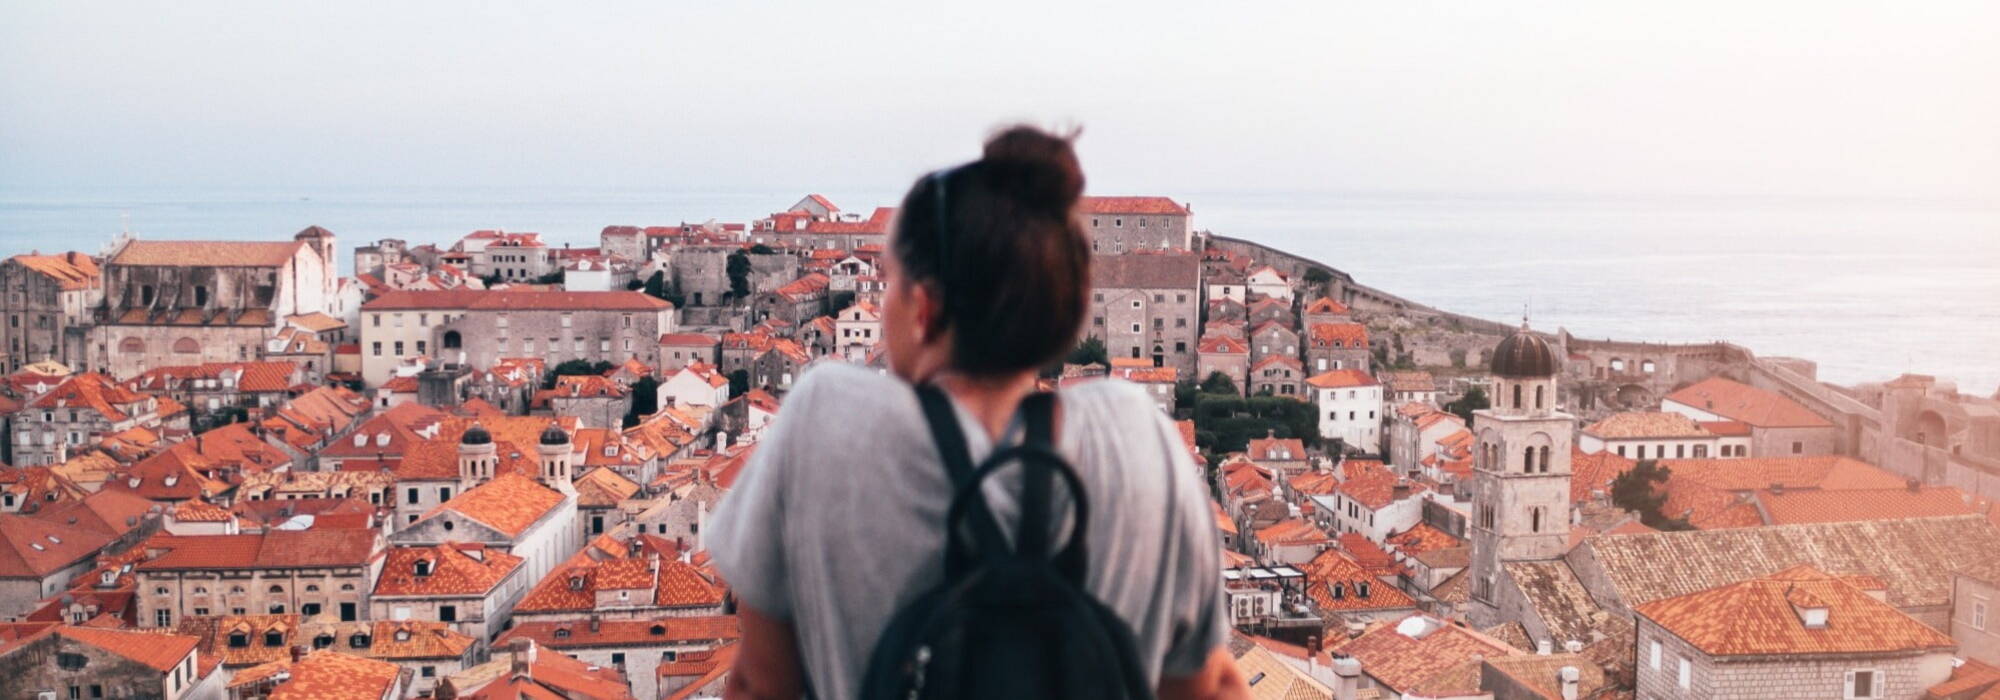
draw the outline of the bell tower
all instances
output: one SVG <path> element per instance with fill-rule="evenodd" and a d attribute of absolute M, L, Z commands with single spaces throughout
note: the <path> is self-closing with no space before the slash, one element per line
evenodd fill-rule
<path fill-rule="evenodd" d="M 545 485 L 564 493 L 573 493 L 574 488 L 571 470 L 572 451 L 569 436 L 556 421 L 551 421 L 539 437 L 537 449 L 539 460 L 539 478 Z"/>
<path fill-rule="evenodd" d="M 1562 556 L 1567 545 L 1570 519 L 1571 454 L 1576 419 L 1555 406 L 1559 360 L 1550 342 L 1529 330 L 1524 320 L 1523 327 L 1497 344 L 1491 361 L 1494 389 L 1490 408 L 1476 411 L 1471 429 L 1476 438 L 1472 484 L 1473 514 L 1468 528 L 1472 542 L 1470 582 L 1474 624 L 1492 624 L 1498 617 L 1496 598 L 1501 587 L 1506 562 L 1552 560 Z"/>
<path fill-rule="evenodd" d="M 458 459 L 461 493 L 494 478 L 497 465 L 496 449 L 490 432 L 475 421 L 461 436 L 458 448 Z"/>

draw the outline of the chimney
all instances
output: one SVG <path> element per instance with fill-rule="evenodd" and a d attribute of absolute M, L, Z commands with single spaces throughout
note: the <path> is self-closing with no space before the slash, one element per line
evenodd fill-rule
<path fill-rule="evenodd" d="M 1576 700 L 1579 696 L 1579 689 L 1580 671 L 1576 666 L 1565 666 L 1560 668 L 1558 675 L 1562 700 Z"/>
<path fill-rule="evenodd" d="M 601 616 L 594 613 L 589 616 L 589 628 L 592 633 L 596 633 L 600 631 L 601 627 Z"/>
<path fill-rule="evenodd" d="M 301 645 L 292 645 L 289 650 L 290 658 L 292 662 L 296 663 L 302 660 L 308 653 L 308 647 Z"/>
<path fill-rule="evenodd" d="M 1343 654 L 1336 654 L 1332 660 L 1332 670 L 1336 680 L 1334 691 L 1334 700 L 1357 700 L 1360 682 L 1361 666 L 1357 659 Z"/>
<path fill-rule="evenodd" d="M 1780 482 L 1773 482 L 1768 486 L 1768 491 L 1773 495 L 1784 495 L 1784 485 Z"/>
<path fill-rule="evenodd" d="M 1906 485 L 1909 491 L 1913 493 L 1920 492 L 1922 483 L 1918 478 L 1910 478 L 1906 480 Z"/>
<path fill-rule="evenodd" d="M 1552 654 L 1553 646 L 1552 641 L 1547 639 L 1541 639 L 1536 641 L 1536 654 L 1545 656 Z"/>
<path fill-rule="evenodd" d="M 1581 653 L 1584 647 L 1584 642 L 1577 640 L 1569 640 L 1564 643 L 1565 652 L 1572 654 Z"/>
<path fill-rule="evenodd" d="M 534 640 L 525 637 L 515 639 L 512 645 L 511 666 L 511 674 L 519 678 L 532 678 L 531 669 L 536 660 L 537 649 Z"/>

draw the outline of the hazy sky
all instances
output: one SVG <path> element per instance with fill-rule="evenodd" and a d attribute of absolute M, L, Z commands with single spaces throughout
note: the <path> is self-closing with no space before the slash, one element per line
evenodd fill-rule
<path fill-rule="evenodd" d="M 1628 193 L 1880 194 L 2000 199 L 2000 2 L 1369 3 L 947 3 L 564 2 L 540 6 L 424 1 L 391 3 L 7 2 L 0 9 L 0 187 L 140 186 L 249 187 L 448 185 L 899 190 L 918 171 L 972 155 L 986 130 L 1010 119 L 1085 126 L 1082 148 L 1094 191 L 1333 190 Z"/>

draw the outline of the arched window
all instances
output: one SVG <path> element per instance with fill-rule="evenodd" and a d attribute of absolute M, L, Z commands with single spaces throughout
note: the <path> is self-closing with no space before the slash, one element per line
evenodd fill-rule
<path fill-rule="evenodd" d="M 154 288 L 150 285 L 141 285 L 140 306 L 152 306 L 155 297 Z"/>
<path fill-rule="evenodd" d="M 1550 447 L 1546 446 L 1539 447 L 1540 465 L 1540 473 L 1546 473 L 1549 471 L 1550 459 Z"/>
<path fill-rule="evenodd" d="M 124 338 L 120 343 L 119 350 L 122 353 L 144 353 L 146 349 L 145 341 L 138 337 L 133 336 Z"/>
<path fill-rule="evenodd" d="M 1524 473 L 1534 473 L 1535 469 L 1535 459 L 1536 449 L 1532 446 L 1524 448 L 1524 456 L 1523 469 Z"/>
<path fill-rule="evenodd" d="M 178 339 L 173 343 L 172 348 L 173 352 L 181 354 L 197 354 L 201 352 L 201 346 L 199 342 L 189 337 L 183 337 Z"/>
<path fill-rule="evenodd" d="M 194 304 L 199 307 L 204 307 L 207 305 L 209 293 L 207 287 L 202 285 L 194 285 L 193 292 Z"/>
<path fill-rule="evenodd" d="M 1523 404 L 1522 388 L 1518 383 L 1512 386 L 1512 407 L 1517 409 L 1522 408 Z"/>
<path fill-rule="evenodd" d="M 1541 529 L 1543 512 L 1542 508 L 1537 507 L 1531 509 L 1531 532 L 1539 533 Z"/>
<path fill-rule="evenodd" d="M 1542 386 L 1537 386 L 1535 390 L 1535 403 L 1534 407 L 1539 410 L 1544 408 L 1545 400 L 1545 391 L 1546 387 Z"/>
<path fill-rule="evenodd" d="M 1656 370 L 1656 366 L 1654 362 L 1650 360 L 1646 360 L 1641 363 L 1641 371 L 1648 374 L 1654 373 Z"/>
<path fill-rule="evenodd" d="M 462 336 L 457 330 L 452 330 L 444 333 L 442 340 L 441 347 L 447 349 L 456 349 L 461 347 L 462 343 Z"/>

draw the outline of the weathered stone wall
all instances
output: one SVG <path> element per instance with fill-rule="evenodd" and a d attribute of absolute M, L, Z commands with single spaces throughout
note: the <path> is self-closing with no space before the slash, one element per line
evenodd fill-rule
<path fill-rule="evenodd" d="M 1638 621 L 1636 688 L 1641 697 L 1714 699 L 1718 700 L 1780 698 L 1846 698 L 1847 673 L 1859 670 L 1876 671 L 1875 698 L 1920 699 L 1928 688 L 1950 676 L 1951 653 L 1834 659 L 1786 657 L 1762 661 L 1741 661 L 1711 658 L 1678 637 L 1643 618 Z M 1690 687 L 1683 689 L 1678 684 L 1679 665 L 1683 657 L 1691 661 Z M 1655 641 L 1661 642 L 1661 664 L 1657 669 L 1652 666 L 1652 646 Z"/>
<path fill-rule="evenodd" d="M 56 635 L 46 635 L 0 657 L 0 698 L 36 698 L 40 692 L 49 692 L 58 698 L 70 697 L 68 689 L 75 687 L 80 698 L 153 698 L 176 697 L 197 681 L 184 658 L 175 670 L 164 674 L 149 667 L 104 650 Z M 58 654 L 77 654 L 85 660 L 82 668 L 64 669 L 57 662 Z"/>

